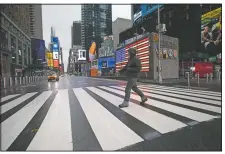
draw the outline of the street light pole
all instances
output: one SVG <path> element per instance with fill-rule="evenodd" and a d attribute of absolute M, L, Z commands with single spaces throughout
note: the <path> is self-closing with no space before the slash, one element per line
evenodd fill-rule
<path fill-rule="evenodd" d="M 162 82 L 161 70 L 160 57 L 161 43 L 161 34 L 160 19 L 160 7 L 159 9 L 160 5 L 158 5 L 158 81 L 160 85 Z"/>

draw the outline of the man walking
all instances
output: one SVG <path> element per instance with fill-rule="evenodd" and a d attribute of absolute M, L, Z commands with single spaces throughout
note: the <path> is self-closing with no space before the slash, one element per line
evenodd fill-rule
<path fill-rule="evenodd" d="M 127 107 L 129 106 L 129 102 L 130 98 L 131 89 L 135 92 L 140 96 L 142 101 L 141 102 L 140 104 L 143 105 L 147 101 L 147 97 L 145 97 L 143 93 L 139 90 L 136 84 L 137 81 L 139 77 L 140 72 L 142 67 L 141 66 L 141 62 L 136 56 L 136 49 L 132 48 L 131 47 L 128 51 L 128 61 L 125 67 L 118 72 L 121 73 L 125 72 L 125 75 L 127 80 L 127 84 L 125 90 L 125 98 L 123 103 L 118 106 L 121 108 Z"/>

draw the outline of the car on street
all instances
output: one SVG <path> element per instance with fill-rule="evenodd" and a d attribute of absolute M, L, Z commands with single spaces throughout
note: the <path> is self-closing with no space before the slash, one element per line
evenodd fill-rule
<path fill-rule="evenodd" d="M 53 73 L 49 75 L 48 76 L 48 82 L 51 81 L 56 80 L 54 81 L 59 81 L 59 75 L 57 73 Z"/>

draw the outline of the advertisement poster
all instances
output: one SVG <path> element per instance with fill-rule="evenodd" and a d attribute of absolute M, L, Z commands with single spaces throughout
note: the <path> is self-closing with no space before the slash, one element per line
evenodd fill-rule
<path fill-rule="evenodd" d="M 108 36 L 104 37 L 104 40 L 101 45 L 101 48 L 100 48 L 98 53 L 99 57 L 114 56 L 114 49 L 113 44 L 114 46 L 113 38 L 112 34 L 111 36 Z"/>
<path fill-rule="evenodd" d="M 202 42 L 201 40 L 202 46 L 202 51 L 204 51 L 210 55 L 213 56 L 217 55 L 217 54 L 222 52 L 222 8 L 218 8 L 216 9 L 211 11 L 207 13 L 202 15 L 201 22 L 201 32 Z"/>
<path fill-rule="evenodd" d="M 32 55 L 36 60 L 39 59 L 43 62 L 46 61 L 45 58 L 45 41 L 40 39 L 36 39 L 32 38 L 31 41 L 31 45 Z"/>
<path fill-rule="evenodd" d="M 58 37 L 53 37 L 52 40 L 52 44 L 53 42 L 52 47 L 52 51 L 55 52 L 59 52 L 59 42 Z"/>
<path fill-rule="evenodd" d="M 96 43 L 94 42 L 92 42 L 89 50 L 89 61 L 91 62 L 95 59 L 96 53 Z"/>
<path fill-rule="evenodd" d="M 54 67 L 57 68 L 59 67 L 59 61 L 57 60 L 53 60 L 54 63 Z"/>
<path fill-rule="evenodd" d="M 49 59 L 47 60 L 48 64 L 48 67 L 53 67 L 53 59 Z"/>
<path fill-rule="evenodd" d="M 59 59 L 59 53 L 57 52 L 53 52 L 53 57 L 54 61 L 55 59 Z"/>

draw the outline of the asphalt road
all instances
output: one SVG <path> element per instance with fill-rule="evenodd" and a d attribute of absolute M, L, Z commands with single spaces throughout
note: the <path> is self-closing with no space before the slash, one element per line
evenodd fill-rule
<path fill-rule="evenodd" d="M 140 98 L 132 93 L 129 108 L 119 109 L 118 105 L 123 101 L 125 81 L 121 81 L 108 79 L 71 76 L 66 76 L 61 78 L 58 82 L 51 82 L 43 81 L 33 84 L 1 90 L 1 150 L 6 151 L 73 151 L 177 151 L 222 151 L 221 98 L 221 92 L 195 90 L 165 86 L 139 83 L 138 86 L 148 98 L 145 106 L 139 106 Z"/>

